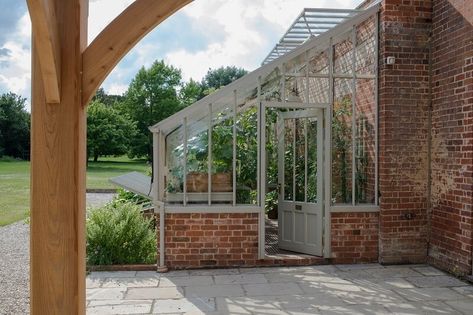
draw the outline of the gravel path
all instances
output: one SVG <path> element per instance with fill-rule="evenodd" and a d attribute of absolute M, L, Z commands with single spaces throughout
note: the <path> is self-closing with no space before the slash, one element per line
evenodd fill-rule
<path fill-rule="evenodd" d="M 29 314 L 29 226 L 21 221 L 0 228 L 0 315 L 6 315 Z M 114 194 L 87 193 L 87 207 L 97 207 L 102 205 L 113 199 Z"/>
<path fill-rule="evenodd" d="M 16 223 L 0 228 L 0 314 L 29 314 L 29 226 L 20 221 Z"/>

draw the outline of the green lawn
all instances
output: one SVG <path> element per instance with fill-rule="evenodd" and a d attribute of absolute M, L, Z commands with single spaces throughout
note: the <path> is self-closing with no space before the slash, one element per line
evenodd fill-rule
<path fill-rule="evenodd" d="M 87 188 L 92 189 L 99 189 L 116 188 L 108 182 L 109 178 L 124 174 L 129 172 L 136 171 L 141 172 L 146 174 L 150 167 L 146 163 L 144 160 L 131 160 L 125 157 L 115 157 L 111 158 L 102 158 L 97 162 L 91 162 L 89 161 L 87 169 Z"/>
<path fill-rule="evenodd" d="M 30 167 L 29 162 L 21 161 L 5 161 L 0 159 L 0 226 L 6 225 L 13 222 L 23 219 L 27 216 L 27 211 L 29 208 L 29 185 Z"/>
<path fill-rule="evenodd" d="M 24 219 L 27 215 L 27 211 L 29 208 L 29 189 L 30 167 L 29 162 L 0 159 L 0 226 Z M 146 173 L 149 168 L 144 160 L 131 160 L 125 157 L 120 157 L 116 158 L 102 158 L 97 162 L 89 162 L 87 170 L 87 188 L 98 189 L 104 189 L 115 188 L 108 181 L 109 178 L 133 171 L 137 171 Z"/>

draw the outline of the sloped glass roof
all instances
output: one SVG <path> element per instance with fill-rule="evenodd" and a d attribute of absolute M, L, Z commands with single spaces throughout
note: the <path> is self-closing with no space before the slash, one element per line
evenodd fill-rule
<path fill-rule="evenodd" d="M 335 27 L 335 26 L 364 10 L 335 9 L 315 8 L 305 8 L 299 15 L 272 50 L 267 56 L 262 63 L 264 65 L 286 54 L 299 46 L 311 37 L 315 37 Z"/>
<path fill-rule="evenodd" d="M 302 16 L 306 16 L 306 20 L 310 20 L 307 16 L 320 16 L 320 10 L 326 11 L 324 16 L 327 21 L 337 21 L 337 24 L 323 24 L 325 25 L 334 25 L 317 36 L 309 36 L 296 47 L 279 57 L 268 60 L 261 67 L 237 80 L 151 127 L 151 132 L 161 132 L 166 135 L 182 126 L 185 118 L 188 125 L 198 129 L 208 127 L 204 122 L 209 114 L 209 103 L 213 112 L 225 112 L 234 108 L 239 112 L 252 105 L 256 104 L 260 101 L 282 101 L 280 96 L 282 78 L 289 73 L 293 76 L 287 83 L 287 88 L 297 90 L 298 77 L 304 76 L 302 70 L 306 65 L 307 59 L 316 60 L 318 64 L 309 63 L 309 76 L 327 76 L 328 66 L 326 52 L 329 47 L 338 43 L 342 43 L 351 36 L 353 28 L 372 18 L 379 11 L 379 3 L 364 10 L 305 9 L 298 19 Z M 314 84 L 326 85 L 325 81 L 315 79 Z M 368 51 L 374 50 L 374 45 L 369 45 L 363 50 Z M 297 19 L 291 29 L 300 24 Z M 362 67 L 361 62 L 357 60 L 358 67 Z M 342 10 L 344 13 L 334 13 Z M 289 93 L 284 97 L 290 97 Z M 326 98 L 321 95 L 320 99 Z M 308 33 L 312 31 L 307 29 Z M 334 16 L 338 16 L 337 20 Z"/>

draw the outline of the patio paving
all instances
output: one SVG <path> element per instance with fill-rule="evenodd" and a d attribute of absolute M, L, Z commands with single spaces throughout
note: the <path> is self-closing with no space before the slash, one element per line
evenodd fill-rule
<path fill-rule="evenodd" d="M 473 314 L 473 286 L 468 284 L 429 266 L 419 265 L 385 267 L 378 264 L 367 265 L 334 265 L 298 267 L 253 268 L 173 271 L 166 274 L 159 274 L 152 272 L 94 272 L 87 277 L 87 314 L 222 314 L 292 314 L 296 315 L 311 314 L 427 314 Z"/>

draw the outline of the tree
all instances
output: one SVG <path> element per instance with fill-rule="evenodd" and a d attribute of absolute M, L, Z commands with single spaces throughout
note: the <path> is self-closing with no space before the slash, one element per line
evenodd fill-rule
<path fill-rule="evenodd" d="M 30 137 L 30 114 L 25 109 L 26 99 L 13 93 L 7 93 L 0 96 L 0 156 L 5 155 L 23 159 L 29 159 Z"/>
<path fill-rule="evenodd" d="M 113 108 L 97 101 L 93 101 L 89 106 L 87 112 L 87 155 L 93 157 L 94 161 L 98 160 L 99 156 L 110 155 L 121 155 L 127 153 L 132 139 L 137 132 L 135 123 L 131 121 L 129 117 L 120 113 Z"/>
<path fill-rule="evenodd" d="M 182 105 L 185 107 L 194 103 L 198 100 L 199 100 L 200 96 L 202 93 L 202 86 L 197 82 L 191 79 L 188 83 L 185 83 L 179 93 L 179 97 Z"/>
<path fill-rule="evenodd" d="M 103 88 L 102 87 L 98 89 L 96 93 L 92 99 L 92 101 L 97 101 L 104 104 L 108 106 L 113 106 L 117 104 L 118 103 L 122 102 L 124 97 L 120 95 L 117 95 L 107 94 Z"/>
<path fill-rule="evenodd" d="M 148 127 L 155 124 L 182 109 L 188 104 L 181 102 L 183 94 L 179 95 L 178 91 L 183 87 L 181 72 L 179 69 L 167 65 L 162 61 L 155 61 L 149 69 L 141 68 L 131 83 L 128 90 L 125 95 L 125 99 L 122 106 L 123 111 L 127 113 L 137 124 L 138 132 L 132 142 L 129 153 L 129 157 L 142 157 L 146 156 L 151 160 L 152 152 L 152 136 L 149 131 Z M 186 93 L 184 98 L 189 102 L 191 101 L 187 92 L 191 89 L 191 85 L 184 90 Z"/>
<path fill-rule="evenodd" d="M 225 86 L 240 78 L 248 73 L 248 71 L 244 69 L 233 66 L 229 66 L 225 67 L 221 67 L 216 69 L 209 69 L 207 73 L 202 80 L 201 84 L 202 88 L 202 92 L 201 97 L 208 95 L 224 86 Z"/>

